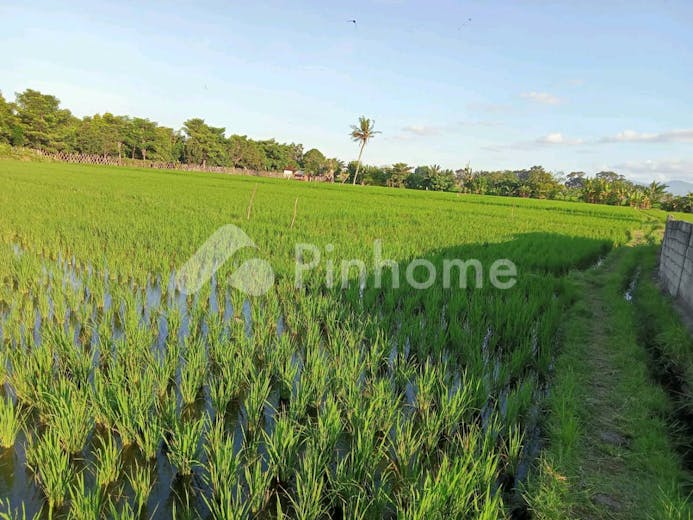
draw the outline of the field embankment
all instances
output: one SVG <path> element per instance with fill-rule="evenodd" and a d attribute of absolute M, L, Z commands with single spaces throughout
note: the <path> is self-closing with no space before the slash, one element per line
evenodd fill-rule
<path fill-rule="evenodd" d="M 690 490 L 690 467 L 686 445 L 691 437 L 681 412 L 691 406 L 690 396 L 674 395 L 664 376 L 674 363 L 689 370 L 693 355 L 691 338 L 654 281 L 658 232 L 613 251 L 601 266 L 572 276 L 576 302 L 563 329 L 564 341 L 558 357 L 546 428 L 548 446 L 540 460 L 538 476 L 530 485 L 526 496 L 535 517 L 548 519 L 559 518 L 627 519 L 638 518 L 690 518 L 691 507 L 687 497 Z"/>

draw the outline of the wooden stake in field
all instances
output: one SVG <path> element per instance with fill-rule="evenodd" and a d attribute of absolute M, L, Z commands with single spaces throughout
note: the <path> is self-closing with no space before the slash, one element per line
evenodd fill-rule
<path fill-rule="evenodd" d="M 253 190 L 249 204 L 247 211 L 247 220 L 249 220 L 251 215 L 251 212 L 253 204 L 257 189 L 257 184 L 256 184 Z"/>
<path fill-rule="evenodd" d="M 293 229 L 297 213 L 298 197 L 296 197 L 294 206 L 293 215 L 290 228 Z"/>

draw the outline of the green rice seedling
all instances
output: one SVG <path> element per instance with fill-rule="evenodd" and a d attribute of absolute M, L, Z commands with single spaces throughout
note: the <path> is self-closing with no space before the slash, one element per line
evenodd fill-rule
<path fill-rule="evenodd" d="M 199 520 L 199 514 L 197 514 L 191 502 L 191 497 L 189 489 L 185 488 L 183 491 L 184 495 L 176 494 L 176 501 L 172 503 L 172 519 L 179 520 Z"/>
<path fill-rule="evenodd" d="M 71 454 L 80 452 L 84 446 L 93 426 L 93 417 L 86 389 L 80 389 L 71 381 L 65 378 L 60 378 L 52 392 L 45 392 L 44 397 L 46 404 L 48 426 L 58 435 L 64 449 Z"/>
<path fill-rule="evenodd" d="M 421 473 L 423 469 L 421 451 L 423 443 L 422 434 L 418 432 L 414 421 L 401 416 L 395 423 L 395 426 L 388 437 L 388 445 L 392 468 L 397 477 L 404 486 L 411 485 Z"/>
<path fill-rule="evenodd" d="M 73 471 L 68 454 L 62 449 L 60 437 L 53 430 L 49 429 L 42 436 L 30 439 L 26 448 L 27 463 L 48 500 L 50 517 L 55 509 L 62 506 L 69 491 L 73 476 Z"/>
<path fill-rule="evenodd" d="M 91 490 L 87 489 L 85 482 L 84 474 L 80 473 L 75 479 L 69 490 L 70 502 L 70 509 L 68 515 L 68 519 L 73 520 L 92 520 L 100 518 L 108 502 L 108 498 L 103 487 L 97 485 Z"/>
<path fill-rule="evenodd" d="M 386 453 L 384 447 L 385 439 L 376 435 L 375 430 L 359 430 L 353 433 L 352 446 L 348 456 L 349 460 L 349 468 L 352 476 L 351 480 L 358 482 L 363 482 L 375 469 L 381 462 L 386 460 Z M 370 423 L 366 422 L 363 426 L 369 426 Z"/>
<path fill-rule="evenodd" d="M 27 405 L 35 407 L 42 416 L 45 412 L 42 397 L 50 388 L 53 382 L 53 350 L 45 343 L 28 352 L 18 349 L 10 351 L 10 355 L 12 368 L 9 377 L 9 381 L 18 399 Z"/>
<path fill-rule="evenodd" d="M 441 389 L 442 394 L 439 398 L 440 414 L 443 419 L 442 432 L 447 439 L 452 438 L 459 430 L 463 424 L 470 421 L 474 411 L 473 400 L 478 390 L 479 382 L 463 376 L 457 384 L 448 385 L 444 385 Z"/>
<path fill-rule="evenodd" d="M 329 456 L 333 453 L 339 437 L 343 430 L 343 426 L 341 418 L 341 410 L 334 396 L 329 395 L 325 398 L 317 417 L 316 427 L 314 431 L 317 442 L 317 450 Z"/>
<path fill-rule="evenodd" d="M 97 369 L 94 373 L 92 385 L 90 387 L 90 399 L 95 423 L 100 425 L 107 429 L 114 428 L 116 417 L 113 400 L 113 392 L 108 378 L 101 369 Z"/>
<path fill-rule="evenodd" d="M 401 510 L 407 518 L 425 519 L 430 518 L 463 518 L 468 517 L 489 519 L 503 517 L 502 506 L 502 500 L 499 493 L 494 495 L 491 489 L 490 481 L 484 481 L 480 479 L 483 473 L 481 466 L 485 462 L 474 464 L 469 457 L 460 457 L 453 461 L 444 455 L 437 471 L 427 471 L 422 484 L 410 487 L 409 505 Z"/>
<path fill-rule="evenodd" d="M 4 385 L 8 378 L 8 373 L 9 357 L 7 351 L 0 349 L 0 385 Z"/>
<path fill-rule="evenodd" d="M 311 396 L 310 393 L 304 390 L 304 376 L 302 375 L 297 383 L 293 386 L 289 403 L 289 417 L 296 423 L 304 423 L 308 413 L 308 409 Z"/>
<path fill-rule="evenodd" d="M 516 426 L 511 426 L 507 435 L 503 440 L 503 460 L 505 467 L 505 472 L 512 476 L 516 476 L 523 448 L 523 434 L 520 428 Z"/>
<path fill-rule="evenodd" d="M 242 466 L 242 451 L 235 451 L 235 439 L 225 433 L 224 420 L 217 418 L 208 433 L 204 448 L 207 460 L 206 469 L 206 479 L 216 497 L 221 499 L 223 491 L 227 488 L 234 488 L 238 483 L 239 470 Z M 226 500 L 230 499 L 227 495 Z"/>
<path fill-rule="evenodd" d="M 283 400 L 288 400 L 292 393 L 293 387 L 299 373 L 299 367 L 291 355 L 289 355 L 284 358 L 283 362 L 280 362 L 278 369 L 280 390 L 280 398 Z"/>
<path fill-rule="evenodd" d="M 517 387 L 510 391 L 507 397 L 506 412 L 505 422 L 510 425 L 519 424 L 522 418 L 533 405 L 533 401 L 538 399 L 536 381 L 533 376 L 523 380 Z"/>
<path fill-rule="evenodd" d="M 166 351 L 162 360 L 157 360 L 155 356 L 151 356 L 148 367 L 154 380 L 157 391 L 157 395 L 160 399 L 164 397 L 171 384 L 175 382 L 175 375 L 179 364 L 180 352 L 180 348 L 178 344 L 174 344 L 166 347 Z"/>
<path fill-rule="evenodd" d="M 51 328 L 48 336 L 45 340 L 51 342 L 55 353 L 60 371 L 80 386 L 87 385 L 94 361 L 94 352 L 90 353 L 73 344 L 72 337 L 68 336 L 62 327 Z"/>
<path fill-rule="evenodd" d="M 109 504 L 108 517 L 111 520 L 139 520 L 139 517 L 133 509 L 130 503 L 126 501 L 124 501 L 121 508 L 119 509 L 116 503 L 111 500 Z"/>
<path fill-rule="evenodd" d="M 9 498 L 6 498 L 0 502 L 0 520 L 26 520 L 30 517 L 27 516 L 25 504 L 21 504 L 21 511 L 18 507 L 13 509 Z M 40 509 L 30 520 L 40 520 L 42 511 Z"/>
<path fill-rule="evenodd" d="M 322 403 L 324 397 L 328 390 L 330 384 L 331 374 L 330 364 L 326 358 L 326 354 L 319 351 L 318 349 L 308 348 L 306 355 L 306 361 L 304 369 L 302 381 L 306 381 L 304 391 L 308 393 L 310 399 L 308 404 L 310 409 L 314 410 L 318 410 Z"/>
<path fill-rule="evenodd" d="M 264 408 L 270 393 L 271 385 L 270 375 L 266 370 L 262 370 L 249 378 L 249 389 L 244 404 L 244 408 L 247 421 L 247 428 L 249 433 L 253 434 L 260 430 L 262 426 Z"/>
<path fill-rule="evenodd" d="M 98 485 L 105 488 L 119 479 L 122 466 L 121 455 L 121 451 L 113 435 L 109 431 L 103 436 L 99 438 L 99 445 L 94 452 L 95 478 Z"/>
<path fill-rule="evenodd" d="M 174 424 L 167 441 L 168 445 L 168 456 L 171 463 L 177 470 L 178 474 L 186 476 L 191 474 L 193 467 L 200 464 L 199 460 L 200 442 L 203 430 L 208 418 L 204 416 L 196 420 L 188 420 L 178 419 Z"/>
<path fill-rule="evenodd" d="M 263 471 L 263 461 L 261 457 L 255 457 L 254 459 L 246 463 L 245 467 L 244 476 L 248 491 L 247 496 L 247 500 L 250 513 L 255 517 L 265 509 L 269 503 L 271 496 L 271 478 L 267 471 Z"/>
<path fill-rule="evenodd" d="M 204 382 L 206 371 L 206 354 L 204 344 L 200 341 L 193 341 L 186 344 L 185 361 L 181 369 L 180 378 L 180 393 L 185 404 L 191 404 L 195 401 Z"/>
<path fill-rule="evenodd" d="M 151 468 L 146 465 L 141 466 L 136 461 L 134 467 L 128 476 L 128 480 L 133 490 L 135 496 L 136 512 L 138 517 L 141 517 L 143 512 L 146 507 L 150 494 L 154 484 Z"/>
<path fill-rule="evenodd" d="M 114 419 L 114 426 L 120 435 L 123 445 L 128 446 L 135 442 L 140 431 L 138 425 L 140 418 L 144 415 L 148 415 L 153 406 L 155 397 L 153 391 L 144 385 L 127 387 L 121 386 L 112 386 L 113 397 Z"/>
<path fill-rule="evenodd" d="M 295 496 L 289 494 L 289 499 L 293 506 L 295 519 L 303 520 L 316 520 L 328 514 L 324 499 L 325 485 L 324 467 L 320 463 L 320 454 L 313 450 L 307 450 L 301 462 L 300 468 L 296 473 L 296 492 Z"/>
<path fill-rule="evenodd" d="M 137 429 L 135 435 L 135 441 L 140 450 L 147 460 L 155 459 L 160 445 L 162 441 L 164 429 L 161 417 L 155 413 L 146 415 L 140 413 L 136 421 Z"/>
<path fill-rule="evenodd" d="M 212 377 L 209 383 L 209 390 L 211 403 L 216 415 L 223 417 L 226 412 L 228 406 L 234 396 L 236 384 L 232 379 L 225 374 L 225 369 L 222 369 L 222 374 Z"/>
<path fill-rule="evenodd" d="M 170 389 L 165 398 L 160 399 L 156 402 L 155 411 L 161 419 L 161 424 L 165 433 L 171 431 L 180 419 L 180 416 L 175 389 Z"/>
<path fill-rule="evenodd" d="M 211 498 L 203 495 L 203 500 L 210 511 L 211 515 L 214 520 L 245 520 L 251 516 L 249 503 L 245 500 L 237 486 L 228 486 L 221 489 L 218 494 Z"/>
<path fill-rule="evenodd" d="M 26 422 L 26 415 L 19 404 L 15 404 L 9 396 L 0 397 L 0 447 L 5 448 L 9 448 L 13 446 L 15 442 L 18 433 L 23 427 Z"/>
<path fill-rule="evenodd" d="M 275 417 L 274 429 L 271 434 L 263 432 L 265 437 L 264 444 L 268 457 L 268 470 L 274 477 L 277 482 L 284 486 L 288 484 L 291 475 L 297 465 L 302 444 L 305 427 L 292 421 L 290 417 L 284 414 L 281 414 Z"/>
<path fill-rule="evenodd" d="M 347 497 L 342 502 L 342 506 L 344 513 L 344 518 L 347 518 L 355 520 L 366 520 L 373 517 L 371 510 L 371 505 L 373 504 L 374 500 L 368 496 L 365 490 L 359 489 L 356 493 Z"/>

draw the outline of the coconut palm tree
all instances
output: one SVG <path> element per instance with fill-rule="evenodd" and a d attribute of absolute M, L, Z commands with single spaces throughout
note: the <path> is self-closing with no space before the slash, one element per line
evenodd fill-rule
<path fill-rule="evenodd" d="M 362 154 L 367 143 L 376 134 L 380 132 L 374 130 L 374 121 L 369 119 L 362 115 L 359 119 L 359 124 L 351 126 L 352 130 L 350 134 L 352 140 L 361 143 L 359 155 L 357 161 L 357 166 L 355 174 L 354 173 L 353 184 L 355 185 L 360 170 Z"/>

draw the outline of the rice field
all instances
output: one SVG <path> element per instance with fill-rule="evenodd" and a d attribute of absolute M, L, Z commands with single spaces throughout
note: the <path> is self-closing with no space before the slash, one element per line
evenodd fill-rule
<path fill-rule="evenodd" d="M 585 204 L 303 183 L 272 179 L 58 164 L 39 164 L 0 160 L 0 441 L 0 518 L 85 518 L 407 518 L 501 518 L 522 507 L 516 489 L 525 480 L 540 449 L 542 402 L 550 388 L 552 361 L 560 342 L 557 332 L 572 298 L 564 276 L 571 270 L 588 268 L 663 213 Z M 478 259 L 483 266 L 505 257 L 517 266 L 517 284 L 505 291 L 489 286 L 445 289 L 438 283 L 425 290 L 399 285 L 387 271 L 381 288 L 354 270 L 348 288 L 329 286 L 330 269 L 348 258 L 371 263 L 376 239 L 384 256 L 402 267 L 415 258 L 425 258 L 441 269 L 446 259 Z M 176 271 L 221 225 L 240 226 L 258 247 L 237 252 L 196 295 L 181 294 L 175 282 Z M 252 298 L 230 287 L 230 277 L 250 257 L 265 259 L 273 268 L 276 280 L 268 294 Z M 313 243 L 323 258 L 300 288 L 295 285 L 295 244 Z"/>

